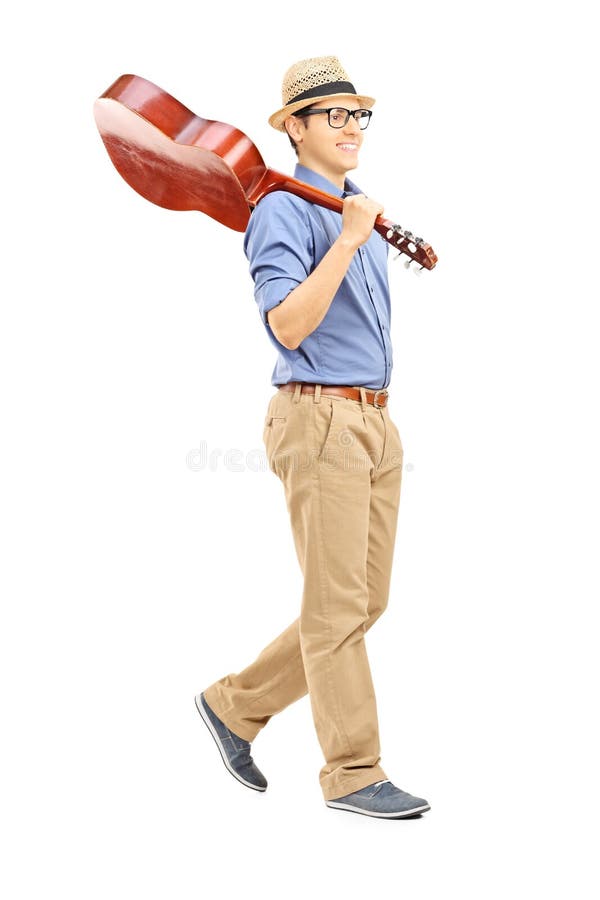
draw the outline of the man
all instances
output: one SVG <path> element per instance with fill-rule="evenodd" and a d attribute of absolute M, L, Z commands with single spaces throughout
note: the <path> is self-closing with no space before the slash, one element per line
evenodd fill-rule
<path fill-rule="evenodd" d="M 213 736 L 229 771 L 249 788 L 265 791 L 267 782 L 250 755 L 250 743 L 273 715 L 309 692 L 314 724 L 325 759 L 319 778 L 326 805 L 385 819 L 416 816 L 430 808 L 429 803 L 394 786 L 381 767 L 376 702 L 363 636 L 387 606 L 401 484 L 402 444 L 386 405 L 392 365 L 386 244 L 372 228 L 382 205 L 364 196 L 345 174 L 355 168 L 375 99 L 358 94 L 336 56 L 301 60 L 289 69 L 283 80 L 283 106 L 268 120 L 274 128 L 287 133 L 299 158 L 294 177 L 344 199 L 342 216 L 281 190 L 267 195 L 255 208 L 246 233 L 245 244 L 260 314 L 278 356 L 271 382 L 277 389 L 269 404 L 263 435 L 270 467 L 283 483 L 304 585 L 300 616 L 242 672 L 225 676 L 196 697 L 197 707 Z"/>

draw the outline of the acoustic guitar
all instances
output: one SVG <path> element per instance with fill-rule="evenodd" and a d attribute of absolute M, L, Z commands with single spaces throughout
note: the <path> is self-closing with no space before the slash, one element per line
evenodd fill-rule
<path fill-rule="evenodd" d="M 247 135 L 231 125 L 197 116 L 172 96 L 148 80 L 132 74 L 121 75 L 94 103 L 94 112 L 96 123 L 111 160 L 122 177 L 136 191 L 154 204 L 173 210 L 198 210 L 235 231 L 245 231 L 252 210 L 270 191 L 283 190 L 341 214 L 344 205 L 341 199 L 291 177 L 268 168 L 258 150 Z M 378 216 L 373 228 L 405 257 L 408 268 L 413 261 L 419 265 L 417 271 L 434 269 L 438 258 L 428 243 L 388 219 Z"/>

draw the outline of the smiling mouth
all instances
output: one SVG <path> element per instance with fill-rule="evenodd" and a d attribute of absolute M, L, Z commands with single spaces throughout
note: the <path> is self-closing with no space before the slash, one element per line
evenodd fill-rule
<path fill-rule="evenodd" d="M 347 152 L 354 151 L 358 150 L 358 144 L 350 143 L 338 143 L 336 146 L 340 149 Z"/>

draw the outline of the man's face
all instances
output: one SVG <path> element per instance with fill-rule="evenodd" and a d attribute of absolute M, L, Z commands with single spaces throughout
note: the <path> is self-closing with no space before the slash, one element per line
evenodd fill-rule
<path fill-rule="evenodd" d="M 356 120 L 351 115 L 343 128 L 334 128 L 329 125 L 327 113 L 306 117 L 297 117 L 289 121 L 290 130 L 298 148 L 298 158 L 300 163 L 322 174 L 330 180 L 342 187 L 345 174 L 358 166 L 358 155 L 363 139 L 363 134 Z M 323 109 L 339 107 L 351 110 L 359 109 L 360 105 L 356 97 L 351 95 L 321 101 L 311 105 L 311 109 Z"/>

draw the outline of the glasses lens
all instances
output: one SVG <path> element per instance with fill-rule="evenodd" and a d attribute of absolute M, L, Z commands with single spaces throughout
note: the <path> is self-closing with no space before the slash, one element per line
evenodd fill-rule
<path fill-rule="evenodd" d="M 371 115 L 371 110 L 361 109 L 356 111 L 355 116 L 361 130 L 365 130 L 368 126 L 370 121 Z"/>
<path fill-rule="evenodd" d="M 348 110 L 341 108 L 335 108 L 330 110 L 329 115 L 329 123 L 331 127 L 338 128 L 344 127 L 348 121 L 349 115 Z"/>

